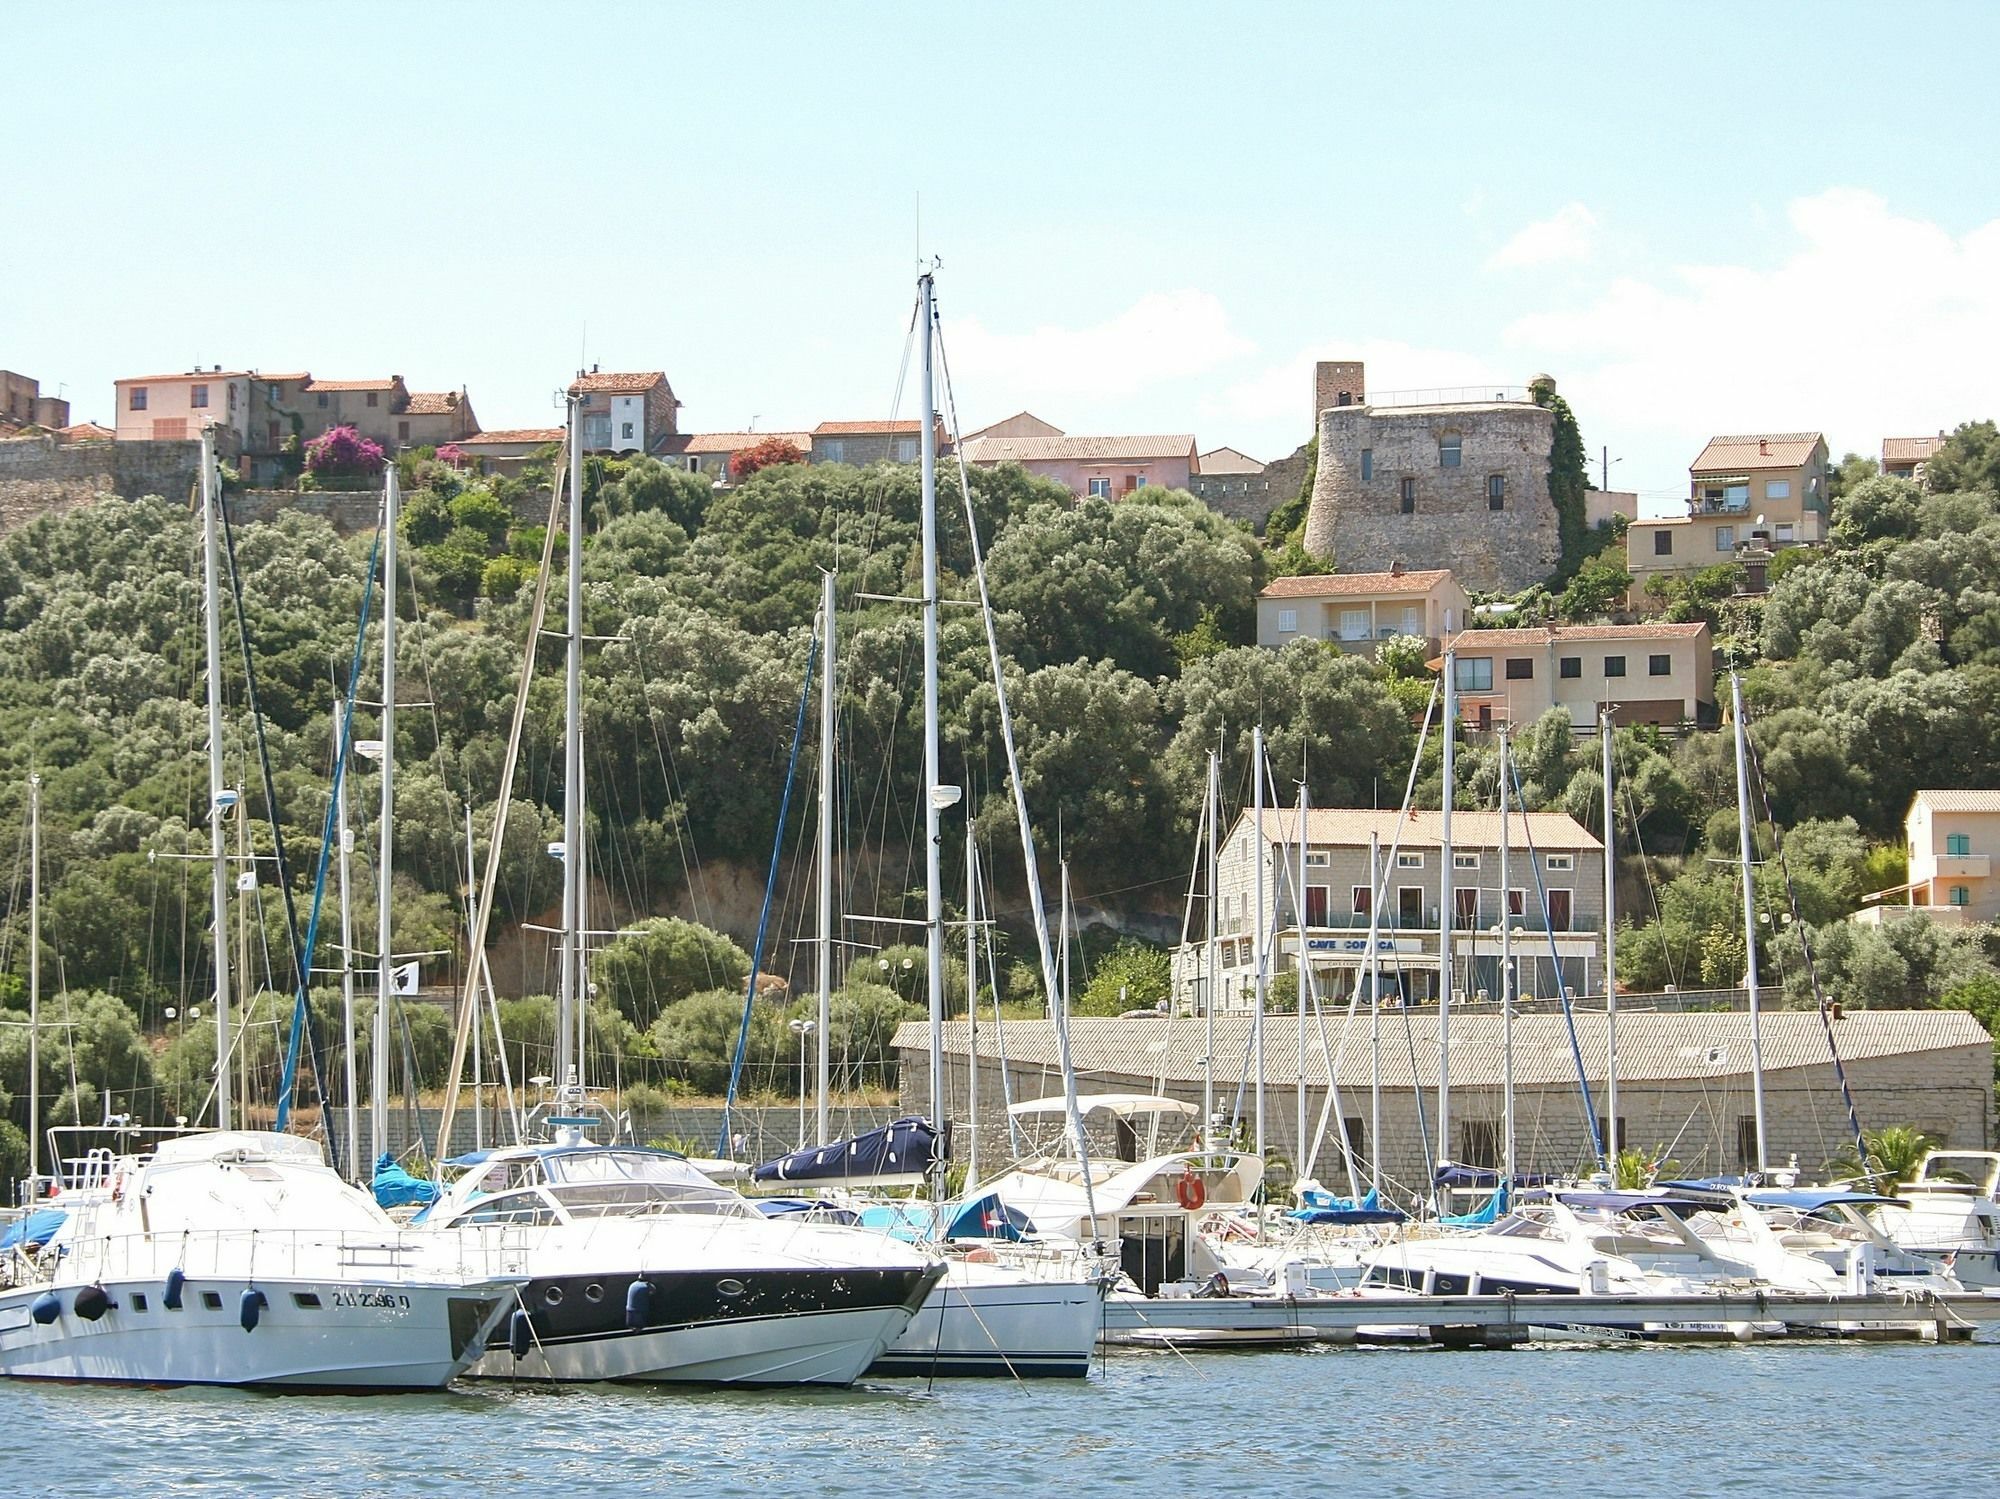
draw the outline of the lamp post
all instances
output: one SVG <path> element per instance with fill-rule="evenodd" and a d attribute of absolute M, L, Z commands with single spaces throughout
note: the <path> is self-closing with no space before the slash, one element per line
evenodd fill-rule
<path fill-rule="evenodd" d="M 807 1054 L 808 1041 L 818 1028 L 815 1020 L 803 1018 L 794 1018 L 789 1022 L 791 1031 L 799 1038 L 800 1073 L 798 1117 L 799 1123 L 799 1148 L 803 1149 L 807 1139 L 806 1130 L 807 1074 L 808 1061 Z"/>

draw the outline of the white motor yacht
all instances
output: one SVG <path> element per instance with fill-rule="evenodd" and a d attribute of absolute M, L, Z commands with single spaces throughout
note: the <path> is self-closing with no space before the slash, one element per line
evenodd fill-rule
<path fill-rule="evenodd" d="M 1952 1272 L 1967 1289 L 1984 1291 L 2000 1288 L 2000 1153 L 1983 1151 L 1932 1151 L 1920 1163 L 1914 1179 L 1895 1188 L 1893 1199 L 1874 1208 L 1868 1216 L 1897 1247 Z"/>
<path fill-rule="evenodd" d="M 435 1389 L 466 1368 L 513 1303 L 515 1285 L 479 1247 L 403 1234 L 367 1195 L 341 1181 L 308 1139 L 259 1131 L 219 1131 L 167 1139 L 150 1155 L 99 1156 L 90 1176 L 39 1207 L 40 1229 L 23 1233 L 0 1262 L 0 1371 L 12 1377 L 173 1385 L 204 1384 L 316 1390 Z"/>
<path fill-rule="evenodd" d="M 767 1219 L 733 1190 L 714 1183 L 678 1154 L 636 1147 L 570 1142 L 495 1150 L 460 1178 L 414 1225 L 424 1233 L 452 1237 L 503 1228 L 515 1233 L 521 1248 L 513 1262 L 528 1278 L 518 1305 L 470 1372 L 475 1377 L 718 1383 L 848 1384 L 864 1372 L 905 1329 L 943 1274 L 943 1265 L 884 1235 L 817 1222 Z"/>

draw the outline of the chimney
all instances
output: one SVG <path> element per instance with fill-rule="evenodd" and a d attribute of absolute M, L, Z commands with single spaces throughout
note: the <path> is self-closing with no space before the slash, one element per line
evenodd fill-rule
<path fill-rule="evenodd" d="M 1402 577 L 1406 571 L 1406 563 L 1400 558 L 1392 561 L 1389 570 L 1391 577 Z"/>
<path fill-rule="evenodd" d="M 1759 452 L 1760 456 L 1769 456 L 1769 444 L 1768 439 L 1759 438 Z"/>

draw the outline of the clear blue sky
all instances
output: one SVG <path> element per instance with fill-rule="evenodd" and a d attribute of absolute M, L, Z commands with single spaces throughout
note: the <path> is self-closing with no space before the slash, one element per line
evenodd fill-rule
<path fill-rule="evenodd" d="M 110 418 L 113 378 L 203 362 L 354 377 L 397 371 L 419 389 L 466 386 L 486 427 L 553 423 L 551 396 L 580 360 L 667 371 L 696 431 L 884 414 L 895 384 L 918 241 L 935 256 L 962 413 L 970 426 L 1027 406 L 1070 431 L 1182 431 L 1274 458 L 1307 436 L 1311 357 L 1367 357 L 1373 387 L 1518 382 L 1546 368 L 1573 399 L 1588 443 L 1622 457 L 1613 485 L 1668 495 L 1707 432 L 1824 428 L 1838 450 L 2000 412 L 2000 109 L 1991 81 L 2000 7 L 1976 5 L 716 5 L 181 5 L 10 7 L 0 28 L 9 170 L 0 194 L 0 363 L 66 388 L 78 418 Z"/>

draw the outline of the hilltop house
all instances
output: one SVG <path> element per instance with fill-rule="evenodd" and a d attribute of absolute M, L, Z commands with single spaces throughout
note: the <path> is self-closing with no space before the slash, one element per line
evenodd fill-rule
<path fill-rule="evenodd" d="M 1483 731 L 1497 724 L 1527 725 L 1553 706 L 1565 707 L 1578 730 L 1594 726 L 1601 708 L 1612 708 L 1616 724 L 1712 726 L 1715 722 L 1713 644 L 1706 622 L 1679 624 L 1587 625 L 1463 631 L 1452 639 L 1460 719 Z"/>
<path fill-rule="evenodd" d="M 1149 486 L 1188 489 L 1197 466 L 1196 442 L 1191 434 L 1152 436 L 1072 436 L 1060 435 L 988 436 L 967 437 L 961 448 L 967 463 L 984 466 L 1013 462 L 1032 473 L 1064 485 L 1075 497 L 1123 498 Z"/>
<path fill-rule="evenodd" d="M 1633 575 L 1635 608 L 1644 598 L 1644 585 L 1653 576 L 1692 571 L 1738 560 L 1739 553 L 1752 550 L 1763 553 L 1797 545 L 1821 545 L 1827 537 L 1827 444 L 1819 432 L 1712 437 L 1690 468 L 1690 493 L 1685 514 L 1633 520 L 1627 531 L 1627 570 Z"/>
<path fill-rule="evenodd" d="M 604 372 L 594 365 L 590 371 L 580 373 L 569 386 L 566 394 L 582 397 L 579 414 L 580 444 L 584 452 L 608 452 L 618 454 L 654 451 L 677 434 L 677 413 L 682 403 L 676 398 L 663 372 Z"/>
<path fill-rule="evenodd" d="M 1904 896 L 1903 904 L 1869 904 L 1856 913 L 1855 920 L 1876 925 L 1918 914 L 1951 926 L 1993 922 L 2000 917 L 2000 882 L 1993 873 L 1993 859 L 2000 851 L 2000 790 L 1923 790 L 1916 792 L 1905 819 L 1908 868 L 1905 884 L 1867 897 L 1871 902 L 1897 893 Z"/>
<path fill-rule="evenodd" d="M 1286 577 L 1272 580 L 1259 594 L 1257 644 L 1276 649 L 1295 639 L 1308 638 L 1336 642 L 1342 650 L 1372 657 L 1382 639 L 1412 637 L 1423 641 L 1428 655 L 1436 653 L 1445 634 L 1470 618 L 1471 601 L 1448 569 L 1410 571 L 1397 567 L 1385 572 Z"/>

